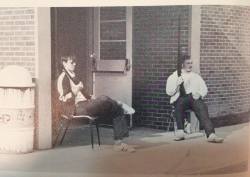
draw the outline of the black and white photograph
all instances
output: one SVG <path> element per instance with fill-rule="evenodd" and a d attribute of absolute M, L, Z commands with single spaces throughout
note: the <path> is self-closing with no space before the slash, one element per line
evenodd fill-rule
<path fill-rule="evenodd" d="M 115 2 L 109 4 L 94 2 L 80 4 L 73 3 L 36 4 L 0 5 L 0 177 L 250 177 L 248 162 L 250 158 L 249 151 L 250 135 L 249 123 L 250 113 L 250 5 L 232 3 L 222 4 L 218 2 L 213 4 L 198 3 L 194 4 L 171 1 L 171 4 L 143 3 L 130 4 Z"/>

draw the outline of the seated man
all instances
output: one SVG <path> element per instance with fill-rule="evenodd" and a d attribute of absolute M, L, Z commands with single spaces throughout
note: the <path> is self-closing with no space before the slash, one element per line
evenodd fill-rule
<path fill-rule="evenodd" d="M 168 77 L 166 87 L 166 93 L 171 96 L 170 103 L 174 104 L 175 110 L 175 115 L 177 126 L 177 131 L 175 139 L 177 141 L 185 139 L 184 126 L 184 119 L 185 111 L 189 109 L 193 111 L 201 123 L 204 127 L 208 142 L 218 143 L 222 143 L 223 139 L 216 136 L 213 124 L 209 118 L 207 106 L 203 100 L 203 99 L 207 94 L 207 87 L 204 81 L 201 76 L 193 72 L 192 71 L 192 61 L 189 56 L 182 56 L 182 66 L 181 75 L 182 76 L 178 77 L 177 71 L 176 71 Z M 184 87 L 184 94 L 180 94 L 181 90 L 180 87 L 182 83 Z"/>
<path fill-rule="evenodd" d="M 129 136 L 129 132 L 126 120 L 124 116 L 126 114 L 134 114 L 134 109 L 120 102 L 118 102 L 106 96 L 103 96 L 96 98 L 88 94 L 82 83 L 76 76 L 74 71 L 76 64 L 74 56 L 67 56 L 65 57 L 61 57 L 61 61 L 63 66 L 63 70 L 58 79 L 57 83 L 57 87 L 59 95 L 59 99 L 62 103 L 63 113 L 68 116 L 73 115 L 87 115 L 99 118 L 99 120 L 108 119 L 108 121 L 113 123 L 114 138 L 115 140 L 114 150 L 126 151 L 133 152 L 136 150 L 135 149 L 122 142 L 122 139 Z"/>

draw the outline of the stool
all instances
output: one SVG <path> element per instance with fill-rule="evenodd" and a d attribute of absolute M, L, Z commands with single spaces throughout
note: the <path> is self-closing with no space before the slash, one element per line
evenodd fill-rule
<path fill-rule="evenodd" d="M 200 130 L 200 126 L 199 121 L 196 116 L 192 110 L 186 110 L 185 112 L 187 113 L 187 117 L 183 118 L 190 124 L 190 133 L 192 133 L 199 132 Z M 172 111 L 170 116 L 173 122 L 174 132 L 175 133 L 177 129 L 177 127 L 176 120 L 174 116 L 174 112 L 175 110 L 173 105 L 172 107 Z M 189 118 L 190 118 L 190 121 L 186 120 Z M 184 129 L 187 128 L 185 125 Z"/>
<path fill-rule="evenodd" d="M 193 111 L 189 110 L 188 110 L 190 114 L 190 119 L 191 129 L 191 133 L 198 132 L 200 131 L 200 124 L 198 119 Z"/>
<path fill-rule="evenodd" d="M 91 141 L 92 149 L 94 148 L 94 143 L 93 128 L 93 124 L 97 125 L 96 126 L 98 140 L 98 144 L 100 147 L 100 142 L 99 127 L 97 119 L 88 115 L 74 115 L 70 116 L 70 117 L 63 114 L 62 113 L 61 118 L 65 118 L 63 119 L 67 120 L 67 124 L 65 129 L 63 133 L 63 135 L 60 141 L 60 144 L 62 144 L 65 136 L 70 125 L 72 120 L 74 119 L 78 119 L 80 118 L 89 120 L 89 124 L 90 130 Z M 62 128 L 63 128 L 61 123 L 61 126 L 59 130 L 59 132 L 56 138 L 55 143 L 56 144 Z"/>

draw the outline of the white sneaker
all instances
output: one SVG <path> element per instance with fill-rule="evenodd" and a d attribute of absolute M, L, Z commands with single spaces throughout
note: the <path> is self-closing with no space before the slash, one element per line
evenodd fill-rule
<path fill-rule="evenodd" d="M 188 134 L 191 134 L 191 124 L 187 121 L 185 121 L 184 126 L 184 132 Z"/>
<path fill-rule="evenodd" d="M 115 144 L 113 147 L 113 150 L 119 152 L 130 152 L 131 153 L 136 152 L 135 148 L 132 148 L 134 147 L 127 145 L 129 144 L 123 143 L 119 144 Z"/>
<path fill-rule="evenodd" d="M 123 147 L 123 151 L 126 152 L 130 152 L 131 153 L 136 152 L 135 148 L 134 148 L 131 146 L 125 143 L 122 143 L 121 146 Z"/>
<path fill-rule="evenodd" d="M 125 114 L 131 115 L 135 113 L 135 110 L 130 106 L 120 101 L 116 101 L 119 102 L 117 103 L 121 105 L 124 111 L 124 115 Z"/>
<path fill-rule="evenodd" d="M 224 139 L 219 137 L 214 134 L 216 133 L 211 133 L 207 139 L 208 142 L 215 143 L 221 143 L 225 140 Z"/>
<path fill-rule="evenodd" d="M 176 131 L 176 134 L 174 140 L 176 141 L 180 141 L 185 139 L 185 135 L 184 130 L 180 129 Z"/>

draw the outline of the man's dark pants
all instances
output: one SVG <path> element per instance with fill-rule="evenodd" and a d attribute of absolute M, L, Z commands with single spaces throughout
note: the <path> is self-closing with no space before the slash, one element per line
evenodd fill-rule
<path fill-rule="evenodd" d="M 198 119 L 204 128 L 207 138 L 211 133 L 215 133 L 214 127 L 210 119 L 209 120 L 208 110 L 207 106 L 202 99 L 196 99 L 198 100 L 193 99 L 192 95 L 190 94 L 183 96 L 178 98 L 176 102 L 174 103 L 175 111 L 175 116 L 177 124 L 177 128 L 180 129 L 184 129 L 184 122 L 185 112 L 186 110 L 190 110 L 194 111 L 195 114 Z"/>
<path fill-rule="evenodd" d="M 126 119 L 125 120 L 124 112 L 121 106 L 114 100 L 106 96 L 100 96 L 100 97 L 86 101 L 82 101 L 76 104 L 76 115 L 89 115 L 95 117 L 97 117 L 97 121 L 112 123 L 113 125 L 114 135 L 114 139 L 116 140 L 120 140 L 125 137 L 128 137 L 129 133 L 129 132 Z"/>

